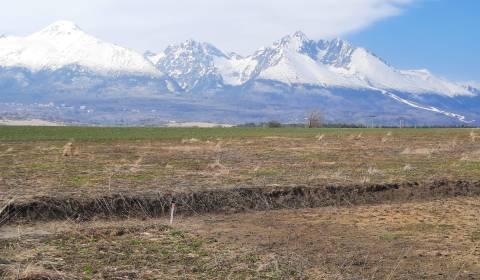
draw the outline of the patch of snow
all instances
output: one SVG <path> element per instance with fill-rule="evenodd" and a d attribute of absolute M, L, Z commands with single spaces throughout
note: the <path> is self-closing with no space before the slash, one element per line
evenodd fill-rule
<path fill-rule="evenodd" d="M 16 120 L 0 119 L 0 125 L 11 126 L 64 126 L 64 124 L 47 121 L 38 119 L 24 120 Z"/>
<path fill-rule="evenodd" d="M 352 55 L 351 62 L 347 69 L 349 74 L 360 78 L 367 82 L 369 86 L 383 89 L 414 93 L 438 93 L 449 96 L 466 95 L 474 95 L 459 85 L 454 84 L 439 78 L 433 75 L 429 72 L 425 70 L 398 70 L 386 64 L 363 48 L 357 48 Z"/>
<path fill-rule="evenodd" d="M 223 57 L 214 57 L 214 65 L 218 72 L 222 77 L 224 84 L 236 86 L 241 85 L 250 79 L 250 75 L 254 70 L 258 62 L 250 58 L 242 58 L 238 56 L 235 56 L 230 59 Z"/>
<path fill-rule="evenodd" d="M 182 128 L 196 127 L 203 128 L 207 128 L 222 127 L 226 128 L 230 127 L 233 127 L 233 125 L 228 124 L 206 123 L 208 122 L 188 122 L 180 123 L 174 122 L 170 122 L 165 126 L 175 128 L 173 127 Z"/>
<path fill-rule="evenodd" d="M 268 68 L 261 72 L 258 78 L 265 79 L 278 80 L 290 84 L 314 84 L 324 86 L 351 87 L 357 88 L 359 86 L 355 82 L 344 77 L 330 70 L 328 66 L 320 64 L 315 61 L 308 56 L 289 50 L 283 50 L 283 56 L 277 64 Z"/>
<path fill-rule="evenodd" d="M 428 106 L 419 104 L 402 98 L 392 93 L 388 92 L 384 90 L 379 90 L 381 93 L 394 99 L 412 107 L 437 113 L 442 114 L 448 117 L 454 118 L 464 123 L 473 123 L 476 121 L 474 120 L 466 120 L 466 117 L 462 115 L 445 111 L 432 106 Z"/>
<path fill-rule="evenodd" d="M 155 65 L 159 63 L 161 59 L 162 59 L 167 55 L 163 52 L 159 52 L 161 53 L 147 55 L 146 57 L 151 63 Z"/>

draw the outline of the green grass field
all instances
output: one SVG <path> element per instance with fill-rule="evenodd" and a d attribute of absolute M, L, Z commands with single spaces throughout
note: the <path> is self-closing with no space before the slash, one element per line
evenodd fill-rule
<path fill-rule="evenodd" d="M 385 133 L 393 129 L 387 128 L 366 129 L 364 128 L 323 128 L 319 129 L 297 128 L 141 128 L 137 127 L 133 128 L 105 127 L 37 127 L 15 126 L 0 126 L 0 141 L 25 141 L 48 140 L 86 140 L 91 141 L 114 140 L 171 140 L 178 139 L 195 138 L 203 140 L 221 138 L 258 137 L 276 136 L 293 137 L 307 137 L 314 136 L 318 134 L 349 134 L 354 133 L 377 134 Z M 433 135 L 438 134 L 448 134 L 469 129 L 455 129 L 394 129 L 395 133 L 408 134 L 424 133 Z"/>

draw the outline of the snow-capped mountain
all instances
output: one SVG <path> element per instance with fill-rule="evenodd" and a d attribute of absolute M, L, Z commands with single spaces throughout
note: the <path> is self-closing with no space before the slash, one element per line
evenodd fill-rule
<path fill-rule="evenodd" d="M 217 123 L 276 120 L 287 122 L 298 122 L 306 111 L 313 108 L 324 110 L 327 119 L 337 122 L 363 122 L 364 116 L 377 115 L 384 124 L 395 124 L 400 116 L 414 123 L 437 124 L 480 123 L 480 90 L 473 83 L 458 84 L 436 76 L 426 70 L 398 70 L 364 48 L 354 46 L 340 39 L 314 41 L 301 32 L 286 36 L 269 46 L 261 48 L 249 56 L 243 57 L 237 54 L 223 51 L 208 43 L 202 43 L 191 40 L 168 47 L 160 53 L 147 52 L 143 54 L 98 39 L 86 33 L 72 22 L 59 21 L 29 36 L 24 37 L 0 36 L 0 116 L 29 116 L 37 118 L 48 116 L 49 120 L 66 122 L 81 119 L 87 123 L 105 124 L 156 123 L 164 121 L 209 121 Z M 77 111 L 78 104 L 91 109 Z"/>
<path fill-rule="evenodd" d="M 209 81 L 212 86 L 217 88 L 220 84 L 238 86 L 252 80 L 270 80 L 290 84 L 305 84 L 326 87 L 340 87 L 368 89 L 374 88 L 386 90 L 415 93 L 433 93 L 451 96 L 473 94 L 469 90 L 462 86 L 437 77 L 426 70 L 397 70 L 365 49 L 351 46 L 348 42 L 339 39 L 314 41 L 309 39 L 301 31 L 283 38 L 269 47 L 260 49 L 250 56 L 243 58 L 237 55 L 228 55 L 208 43 L 198 43 L 191 40 L 177 46 L 172 46 L 162 53 L 150 56 L 151 61 L 160 69 L 177 81 L 185 90 L 193 90 L 197 84 Z"/>
<path fill-rule="evenodd" d="M 171 77 L 185 90 L 202 89 L 210 87 L 220 87 L 222 84 L 222 79 L 215 69 L 214 60 L 216 58 L 231 59 L 219 50 L 211 45 L 206 43 L 199 43 L 192 40 L 189 40 L 177 46 L 170 46 L 162 53 L 152 56 L 147 56 L 159 69 Z"/>
<path fill-rule="evenodd" d="M 33 71 L 48 70 L 54 71 L 72 65 L 80 66 L 92 71 L 103 74 L 125 74 L 150 75 L 161 76 L 162 73 L 157 69 L 147 60 L 139 54 L 134 51 L 112 44 L 103 41 L 85 33 L 78 26 L 71 22 L 65 21 L 58 21 L 48 26 L 42 30 L 26 37 L 8 37 L 0 38 L 0 66 L 5 67 L 20 67 L 29 69 Z"/>

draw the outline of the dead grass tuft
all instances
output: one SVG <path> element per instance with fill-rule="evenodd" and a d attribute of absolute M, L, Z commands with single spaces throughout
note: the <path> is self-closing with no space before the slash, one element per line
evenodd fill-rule
<path fill-rule="evenodd" d="M 476 151 L 465 153 L 462 156 L 461 160 L 464 161 L 480 161 L 480 150 L 476 150 Z"/>
<path fill-rule="evenodd" d="M 431 155 L 434 151 L 433 149 L 425 148 L 419 148 L 413 149 L 408 147 L 402 151 L 401 154 L 404 155 Z"/>
<path fill-rule="evenodd" d="M 392 138 L 393 133 L 390 131 L 383 137 L 382 138 L 381 142 L 384 143 L 385 143 L 391 140 Z"/>
<path fill-rule="evenodd" d="M 366 176 L 362 177 L 364 178 L 361 178 L 360 182 L 363 184 L 367 184 L 370 183 L 370 178 Z"/>
<path fill-rule="evenodd" d="M 222 164 L 221 164 L 219 159 L 218 158 L 215 162 L 208 165 L 207 168 L 209 171 L 215 173 L 216 176 L 225 176 L 229 174 L 229 169 L 225 166 Z"/>
<path fill-rule="evenodd" d="M 350 135 L 349 140 L 352 141 L 358 141 L 362 139 L 363 137 L 363 133 L 359 133 L 358 135 Z"/>
<path fill-rule="evenodd" d="M 77 156 L 79 155 L 79 151 L 78 147 L 73 144 L 72 142 L 68 142 L 63 148 L 63 156 L 69 157 L 73 156 Z"/>
<path fill-rule="evenodd" d="M 193 144 L 201 142 L 199 141 L 201 140 L 194 138 L 190 138 L 192 139 L 184 139 L 180 142 L 183 144 Z"/>
<path fill-rule="evenodd" d="M 413 167 L 409 164 L 407 164 L 403 167 L 403 171 L 409 171 L 413 170 Z"/>
<path fill-rule="evenodd" d="M 133 164 L 130 169 L 130 172 L 136 172 L 140 171 L 140 167 L 143 160 L 143 156 L 140 156 Z"/>
<path fill-rule="evenodd" d="M 214 150 L 214 151 L 218 153 L 222 151 L 222 142 L 219 142 L 215 145 Z"/>
<path fill-rule="evenodd" d="M 367 174 L 372 176 L 373 175 L 378 175 L 382 173 L 381 171 L 374 167 L 369 167 L 367 170 Z"/>
<path fill-rule="evenodd" d="M 452 151 L 456 149 L 458 145 L 457 144 L 457 139 L 454 139 L 446 143 L 439 144 L 437 151 Z"/>
<path fill-rule="evenodd" d="M 316 138 L 317 141 L 322 141 L 325 137 L 325 135 L 323 134 L 319 135 L 317 135 Z"/>
<path fill-rule="evenodd" d="M 28 265 L 22 272 L 19 267 L 13 267 L 7 268 L 4 274 L 2 279 L 9 279 L 30 280 L 50 280 L 65 279 L 69 279 L 64 275 L 63 275 L 58 272 L 51 271 L 39 266 L 33 265 Z"/>
<path fill-rule="evenodd" d="M 472 130 L 470 133 L 470 138 L 472 143 L 475 143 L 477 139 L 480 139 L 480 136 Z"/>

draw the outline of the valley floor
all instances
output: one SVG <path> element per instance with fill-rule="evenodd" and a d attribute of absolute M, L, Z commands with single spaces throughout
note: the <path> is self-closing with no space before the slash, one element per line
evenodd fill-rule
<path fill-rule="evenodd" d="M 306 129 L 172 128 L 166 129 L 140 128 L 0 127 L 0 279 L 183 279 L 480 279 L 480 131 L 473 129 Z M 170 197 L 181 197 L 196 204 L 179 204 L 180 210 L 172 227 L 167 223 Z M 138 212 L 117 213 L 125 205 L 134 207 Z M 153 212 L 146 206 L 159 209 L 166 206 L 166 212 Z"/>
<path fill-rule="evenodd" d="M 0 273 L 4 273 L 5 278 L 37 279 L 41 276 L 51 279 L 191 279 L 478 279 L 480 275 L 480 200 L 476 198 L 455 198 L 435 201 L 348 207 L 332 207 L 312 209 L 251 212 L 228 215 L 224 214 L 177 217 L 173 227 L 167 226 L 167 219 L 77 222 L 73 221 L 34 223 L 6 226 L 0 229 L 0 248 L 2 255 L 0 262 Z"/>
<path fill-rule="evenodd" d="M 31 201 L 39 197 L 93 197 L 109 194 L 156 194 L 160 192 L 194 191 L 212 189 L 230 189 L 243 187 L 349 185 L 356 184 L 375 184 L 448 180 L 474 181 L 480 179 L 480 131 L 473 129 L 259 129 L 224 128 L 199 129 L 187 128 L 87 128 L 65 127 L 0 127 L 0 190 L 3 200 Z M 64 148 L 69 141 L 73 144 L 73 156 L 63 156 Z"/>

